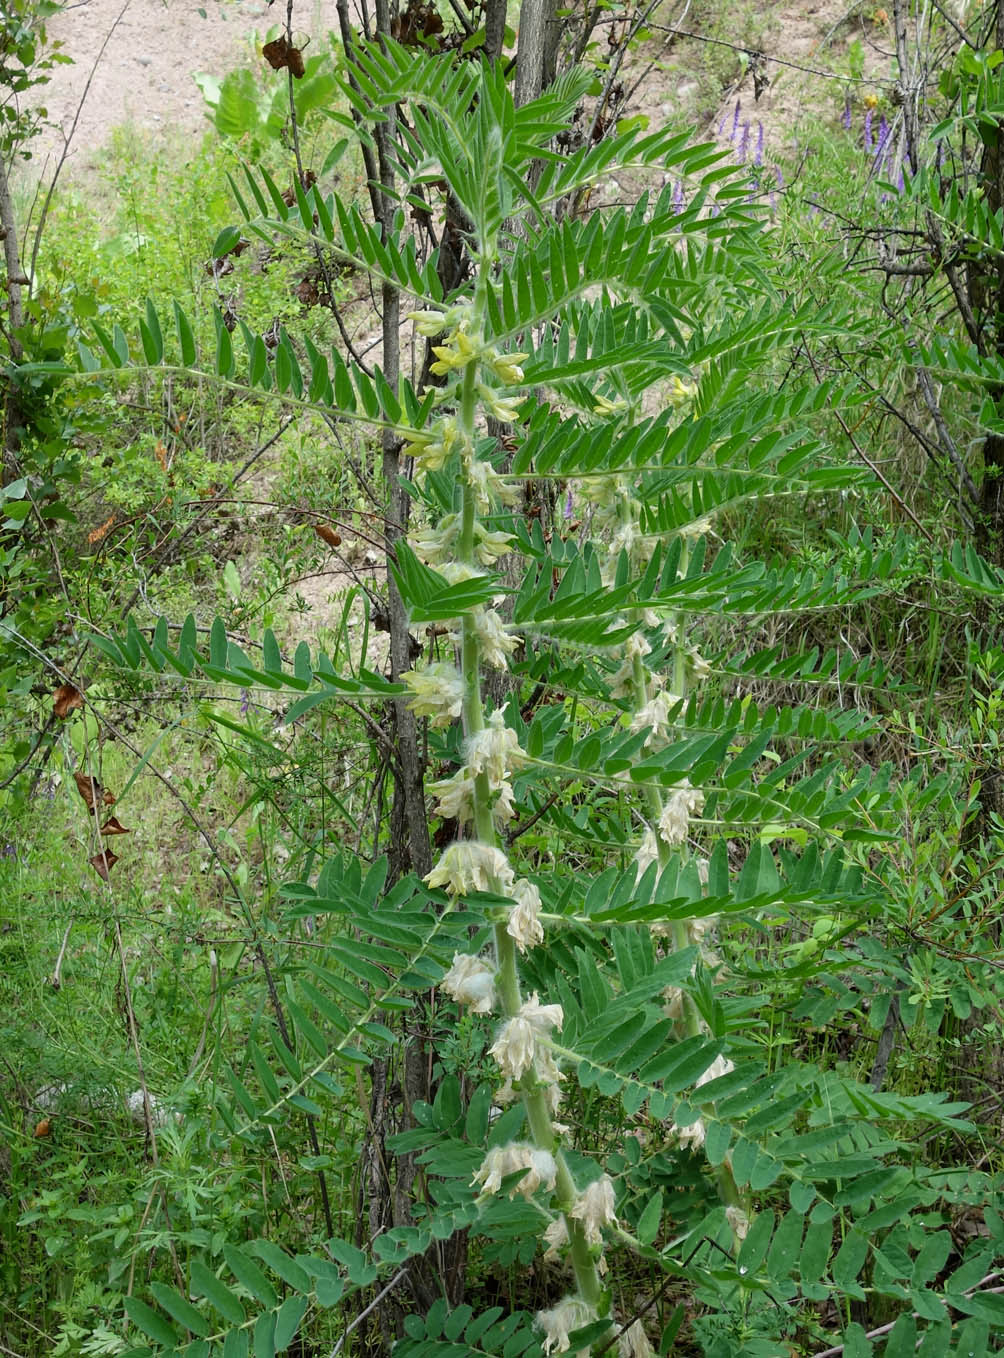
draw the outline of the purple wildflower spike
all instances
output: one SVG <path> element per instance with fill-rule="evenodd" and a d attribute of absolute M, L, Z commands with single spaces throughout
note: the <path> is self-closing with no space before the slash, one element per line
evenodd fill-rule
<path fill-rule="evenodd" d="M 718 125 L 717 134 L 719 138 L 723 137 L 726 124 L 728 120 L 728 114 L 726 111 L 722 116 Z"/>
<path fill-rule="evenodd" d="M 944 163 L 944 142 L 939 140 L 936 147 L 935 168 L 940 171 Z"/>
<path fill-rule="evenodd" d="M 758 128 L 752 164 L 757 167 L 761 166 L 763 162 L 764 138 L 764 127 L 762 121 L 758 121 Z"/>
<path fill-rule="evenodd" d="M 734 111 L 730 139 L 730 144 L 734 144 L 739 125 L 741 105 L 739 100 L 737 100 Z"/>
<path fill-rule="evenodd" d="M 898 193 L 901 194 L 905 191 L 905 183 L 903 162 L 900 162 L 896 176 L 895 185 Z"/>
<path fill-rule="evenodd" d="M 674 212 L 678 214 L 682 213 L 685 209 L 686 203 L 682 180 L 677 180 L 674 186 L 672 198 L 672 204 Z"/>
<path fill-rule="evenodd" d="M 890 130 L 888 123 L 883 113 L 880 120 L 874 154 L 874 168 L 876 173 L 880 173 L 883 159 L 886 153 Z"/>
<path fill-rule="evenodd" d="M 739 146 L 737 152 L 737 157 L 741 162 L 745 162 L 747 156 L 750 131 L 750 122 L 748 120 L 743 123 L 741 136 Z"/>
<path fill-rule="evenodd" d="M 775 167 L 775 172 L 778 190 L 781 190 L 785 188 L 785 181 L 781 167 Z"/>
<path fill-rule="evenodd" d="M 865 151 L 871 151 L 872 147 L 872 124 L 873 114 L 870 108 L 866 110 L 864 122 L 863 139 L 863 143 Z"/>
<path fill-rule="evenodd" d="M 240 714 L 243 716 L 247 715 L 250 708 L 250 691 L 247 689 L 241 689 Z"/>
<path fill-rule="evenodd" d="M 571 486 L 568 487 L 564 508 L 564 516 L 565 520 L 570 520 L 573 516 L 573 492 Z"/>
<path fill-rule="evenodd" d="M 850 97 L 848 93 L 845 97 L 844 109 L 841 118 L 841 124 L 844 129 L 849 132 L 852 126 L 852 114 Z"/>

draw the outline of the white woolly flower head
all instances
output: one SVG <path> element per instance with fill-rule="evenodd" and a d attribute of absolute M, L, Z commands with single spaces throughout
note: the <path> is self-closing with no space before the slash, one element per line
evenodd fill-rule
<path fill-rule="evenodd" d="M 667 691 L 657 693 L 641 708 L 633 715 L 630 726 L 631 731 L 647 730 L 649 733 L 645 741 L 645 749 L 658 742 L 664 741 L 670 729 L 669 711 L 677 706 L 681 701 L 680 696 Z"/>
<path fill-rule="evenodd" d="M 532 1065 L 542 1039 L 547 1039 L 553 1027 L 560 1028 L 564 1019 L 561 1005 L 541 1005 L 535 991 L 530 1000 L 523 1004 L 517 1015 L 503 1025 L 490 1052 L 507 1080 L 519 1079 Z M 552 1057 L 548 1074 L 558 1075 Z M 541 1046 L 540 1055 L 551 1056 L 546 1047 Z M 541 1070 L 541 1078 L 546 1078 Z"/>
<path fill-rule="evenodd" d="M 515 903 L 510 911 L 506 928 L 507 933 L 514 939 L 521 953 L 543 941 L 544 935 L 540 921 L 541 899 L 538 888 L 527 879 L 517 879 L 513 891 Z"/>
<path fill-rule="evenodd" d="M 470 1007 L 471 1013 L 491 1013 L 496 1001 L 495 981 L 497 971 L 483 959 L 476 956 L 456 953 L 449 970 L 439 984 L 456 1003 Z"/>
<path fill-rule="evenodd" d="M 587 1243 L 591 1245 L 601 1244 L 602 1239 L 602 1231 L 604 1227 L 614 1225 L 616 1221 L 613 1181 L 605 1174 L 598 1179 L 589 1184 L 572 1206 L 570 1215 L 582 1223 Z"/>
<path fill-rule="evenodd" d="M 494 892 L 505 895 L 511 894 L 514 882 L 514 874 L 504 853 L 498 848 L 475 841 L 461 841 L 449 845 L 436 865 L 424 879 L 430 887 L 443 887 L 452 895 L 464 894 L 471 891 Z"/>
<path fill-rule="evenodd" d="M 527 1171 L 519 1182 L 509 1192 L 511 1198 L 516 1192 L 528 1200 L 542 1185 L 546 1191 L 553 1191 L 556 1182 L 557 1166 L 553 1156 L 548 1152 L 526 1143 L 512 1143 L 490 1149 L 472 1181 L 472 1185 L 481 1185 L 483 1194 L 493 1194 L 499 1192 L 504 1177 L 523 1170 Z"/>
<path fill-rule="evenodd" d="M 464 751 L 467 765 L 473 775 L 485 773 L 493 787 L 500 785 L 513 771 L 523 766 L 526 761 L 525 753 L 520 748 L 517 733 L 506 725 L 503 711 L 499 709 L 491 714 L 483 728 L 470 737 Z"/>
<path fill-rule="evenodd" d="M 461 714 L 465 692 L 464 680 L 460 672 L 450 663 L 436 662 L 419 669 L 413 669 L 402 674 L 401 678 L 413 694 L 408 703 L 417 717 L 427 717 L 433 727 L 446 726 Z"/>
<path fill-rule="evenodd" d="M 569 1333 L 587 1326 L 598 1318 L 595 1309 L 579 1297 L 568 1296 L 551 1309 L 538 1312 L 536 1316 L 536 1323 L 544 1332 L 543 1348 L 546 1354 L 566 1352 L 570 1346 Z"/>
<path fill-rule="evenodd" d="M 750 1226 L 750 1221 L 745 1211 L 737 1205 L 731 1205 L 726 1208 L 726 1217 L 736 1241 L 741 1243 L 747 1236 Z"/>
<path fill-rule="evenodd" d="M 664 842 L 671 846 L 679 845 L 685 841 L 689 826 L 691 816 L 701 812 L 705 804 L 704 792 L 694 788 L 686 779 L 676 786 L 668 797 L 659 822 L 659 833 Z"/>

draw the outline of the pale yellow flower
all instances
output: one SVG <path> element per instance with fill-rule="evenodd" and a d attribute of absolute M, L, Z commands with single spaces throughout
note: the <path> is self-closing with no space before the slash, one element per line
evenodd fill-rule
<path fill-rule="evenodd" d="M 503 711 L 499 708 L 491 714 L 482 730 L 471 736 L 467 742 L 464 751 L 467 764 L 473 775 L 485 773 L 491 785 L 497 785 L 525 763 L 525 754 L 520 748 L 516 732 L 506 725 Z"/>
<path fill-rule="evenodd" d="M 473 840 L 456 842 L 447 847 L 437 865 L 423 878 L 430 887 L 443 887 L 451 894 L 455 895 L 475 891 L 510 894 L 514 881 L 514 874 L 504 853 L 498 848 Z"/>
<path fill-rule="evenodd" d="M 446 726 L 461 714 L 465 692 L 465 685 L 462 675 L 452 664 L 436 662 L 422 668 L 409 671 L 401 675 L 401 679 L 408 687 L 412 695 L 408 704 L 416 716 L 429 718 L 431 726 Z"/>
<path fill-rule="evenodd" d="M 674 846 L 683 843 L 686 838 L 691 816 L 700 813 L 706 803 L 703 792 L 692 787 L 685 779 L 681 784 L 677 785 L 668 796 L 659 821 L 659 835 L 667 845 Z"/>

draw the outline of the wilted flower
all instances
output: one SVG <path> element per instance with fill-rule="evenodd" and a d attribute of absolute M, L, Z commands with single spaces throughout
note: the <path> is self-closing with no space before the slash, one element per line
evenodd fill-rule
<path fill-rule="evenodd" d="M 616 1224 L 615 1203 L 612 1180 L 606 1174 L 589 1184 L 582 1194 L 577 1198 L 570 1211 L 570 1215 L 582 1223 L 587 1244 L 594 1245 L 602 1243 L 602 1228 Z"/>
<path fill-rule="evenodd" d="M 618 1338 L 618 1350 L 619 1358 L 653 1358 L 653 1350 L 643 1327 L 641 1320 L 636 1320 Z"/>
<path fill-rule="evenodd" d="M 731 1205 L 726 1208 L 726 1218 L 736 1240 L 741 1243 L 746 1237 L 749 1231 L 750 1223 L 748 1216 L 742 1208 L 736 1205 Z"/>
<path fill-rule="evenodd" d="M 490 1013 L 496 1001 L 495 984 L 496 970 L 480 957 L 456 953 L 449 970 L 439 984 L 456 1003 L 470 1007 L 471 1013 Z"/>
<path fill-rule="evenodd" d="M 683 843 L 686 838 L 691 815 L 698 813 L 704 808 L 705 800 L 704 793 L 693 787 L 685 780 L 669 794 L 659 822 L 659 833 L 664 842 L 671 846 Z"/>
<path fill-rule="evenodd" d="M 483 1194 L 493 1194 L 498 1192 L 505 1177 L 521 1170 L 528 1171 L 509 1193 L 510 1198 L 517 1192 L 528 1200 L 541 1185 L 549 1192 L 555 1188 L 557 1169 L 556 1162 L 550 1153 L 526 1143 L 509 1143 L 504 1146 L 490 1149 L 472 1181 L 473 1185 L 482 1185 Z"/>
<path fill-rule="evenodd" d="M 594 1308 L 580 1298 L 570 1296 L 565 1298 L 554 1307 L 548 1310 L 538 1312 L 536 1316 L 537 1325 L 544 1331 L 545 1337 L 543 1344 L 544 1351 L 548 1354 L 555 1352 L 561 1353 L 567 1351 L 570 1346 L 569 1333 L 584 1327 L 597 1319 L 597 1314 Z"/>
<path fill-rule="evenodd" d="M 451 895 L 462 894 L 472 891 L 497 892 L 508 895 L 513 888 L 514 874 L 505 855 L 500 849 L 477 841 L 461 841 L 452 844 L 444 851 L 438 863 L 424 878 L 429 887 L 444 887 Z"/>
<path fill-rule="evenodd" d="M 408 671 L 401 675 L 402 681 L 407 684 L 413 696 L 409 701 L 409 705 L 417 717 L 428 717 L 433 727 L 446 726 L 461 714 L 465 689 L 463 677 L 453 665 L 443 662 L 435 662 L 422 668 Z"/>
<path fill-rule="evenodd" d="M 560 1251 L 567 1245 L 569 1240 L 566 1222 L 563 1216 L 559 1216 L 552 1221 L 545 1230 L 543 1237 L 548 1246 L 543 1257 L 547 1261 L 556 1261 L 560 1256 Z"/>
<path fill-rule="evenodd" d="M 518 879 L 514 886 L 513 895 L 516 902 L 510 911 L 506 928 L 507 932 L 515 941 L 521 953 L 525 953 L 528 948 L 543 941 L 544 933 L 539 917 L 541 908 L 541 898 L 538 888 L 527 879 Z"/>

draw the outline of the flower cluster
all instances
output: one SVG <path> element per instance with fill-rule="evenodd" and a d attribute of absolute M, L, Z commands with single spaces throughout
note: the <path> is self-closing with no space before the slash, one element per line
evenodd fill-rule
<path fill-rule="evenodd" d="M 527 1200 L 542 1186 L 548 1192 L 553 1191 L 556 1182 L 557 1166 L 552 1154 L 530 1144 L 512 1143 L 490 1149 L 472 1181 L 472 1185 L 480 1185 L 484 1195 L 491 1195 L 500 1191 L 503 1179 L 520 1171 L 525 1171 L 519 1182 L 509 1190 L 510 1198 L 517 1192 Z"/>
<path fill-rule="evenodd" d="M 507 1080 L 518 1080 L 532 1067 L 539 1078 L 546 1083 L 555 1083 L 561 1078 L 548 1045 L 551 1029 L 562 1027 L 563 1013 L 561 1005 L 541 1005 L 536 991 L 529 1000 L 523 1003 L 518 1013 L 504 1024 L 489 1052 Z"/>

